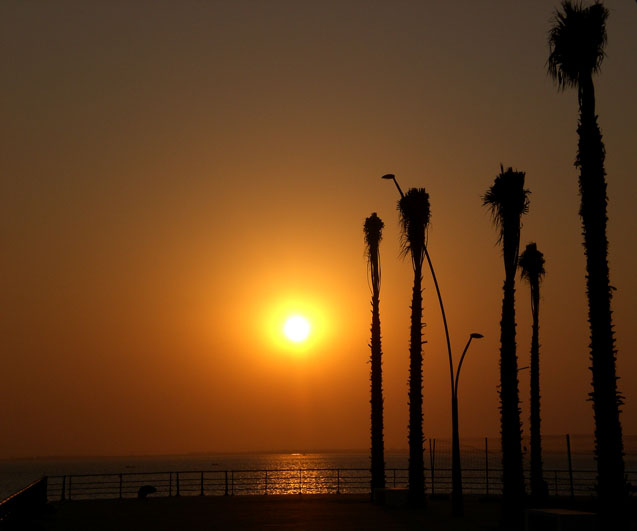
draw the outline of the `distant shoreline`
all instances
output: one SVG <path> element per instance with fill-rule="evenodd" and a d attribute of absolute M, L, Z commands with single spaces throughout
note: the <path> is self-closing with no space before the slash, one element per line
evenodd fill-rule
<path fill-rule="evenodd" d="M 304 455 L 326 454 L 337 455 L 363 455 L 369 453 L 369 449 L 300 449 L 295 448 L 291 449 L 218 451 L 217 450 L 175 453 L 140 453 L 118 454 L 56 454 L 29 456 L 16 456 L 0 457 L 0 462 L 5 461 L 68 460 L 106 459 L 121 459 L 166 458 L 220 456 L 279 455 L 299 454 Z M 565 434 L 549 434 L 542 437 L 544 451 L 550 453 L 563 451 Z M 592 434 L 575 433 L 570 435 L 572 442 L 585 441 L 590 442 L 591 448 L 584 451 L 575 447 L 572 453 L 589 453 L 593 451 L 594 438 Z M 637 454 L 637 435 L 623 435 L 625 454 Z M 464 437 L 461 442 L 461 446 L 482 446 L 485 437 Z M 489 445 L 494 451 L 498 449 L 497 444 L 500 436 L 489 436 Z M 386 448 L 386 453 L 400 454 L 407 452 L 409 448 Z M 451 442 L 448 437 L 435 437 L 436 441 L 443 446 Z"/>

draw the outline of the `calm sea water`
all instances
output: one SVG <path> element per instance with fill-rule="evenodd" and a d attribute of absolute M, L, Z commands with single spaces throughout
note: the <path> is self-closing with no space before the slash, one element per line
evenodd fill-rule
<path fill-rule="evenodd" d="M 291 453 L 243 453 L 239 454 L 217 453 L 206 455 L 60 458 L 45 458 L 0 460 L 0 500 L 44 475 L 51 476 L 90 474 L 101 474 L 240 470 L 321 469 L 369 468 L 369 452 L 353 452 Z M 498 439 L 489 438 L 487 449 L 483 438 L 462 440 L 462 460 L 463 470 L 484 470 L 487 462 L 495 480 L 500 463 Z M 543 438 L 544 450 L 544 466 L 548 481 L 553 470 L 568 470 L 565 436 L 548 436 Z M 449 440 L 440 439 L 425 442 L 425 466 L 430 469 L 432 461 L 439 477 L 444 476 L 444 469 L 451 467 L 451 446 Z M 571 436 L 572 465 L 574 469 L 594 471 L 593 442 L 590 436 Z M 625 437 L 626 469 L 635 472 L 630 478 L 637 478 L 637 437 Z M 408 455 L 406 451 L 386 451 L 386 468 L 406 469 L 408 465 Z"/>
<path fill-rule="evenodd" d="M 285 469 L 364 468 L 369 468 L 369 454 L 361 452 L 326 452 L 324 453 L 255 453 L 170 456 L 68 458 L 0 460 L 0 498 L 4 498 L 42 476 L 93 474 L 144 473 L 179 471 L 270 470 Z M 407 466 L 407 452 L 388 452 L 386 456 L 387 467 L 403 468 Z"/>

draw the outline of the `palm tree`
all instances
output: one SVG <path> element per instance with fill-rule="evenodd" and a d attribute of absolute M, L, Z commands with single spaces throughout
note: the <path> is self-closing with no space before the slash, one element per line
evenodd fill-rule
<path fill-rule="evenodd" d="M 596 116 L 593 74 L 600 71 L 607 36 L 605 26 L 609 11 L 598 1 L 587 8 L 564 0 L 561 11 L 556 11 L 549 35 L 550 54 L 548 60 L 548 72 L 560 88 L 577 87 L 579 109 L 578 150 L 575 165 L 579 170 L 580 214 L 582 222 L 586 263 L 586 283 L 588 299 L 588 317 L 590 328 L 590 352 L 593 390 L 591 394 L 595 421 L 595 450 L 598 470 L 597 485 L 601 513 L 606 516 L 619 514 L 627 493 L 624 471 L 622 431 L 619 415 L 622 398 L 617 389 L 615 340 L 613 330 L 611 304 L 611 289 L 607 256 L 608 244 L 606 233 L 607 213 L 607 201 L 604 163 L 605 149 Z"/>
<path fill-rule="evenodd" d="M 530 364 L 530 436 L 531 458 L 531 494 L 537 500 L 545 499 L 548 493 L 547 485 L 543 478 L 543 473 L 541 439 L 541 434 L 539 362 L 539 309 L 541 280 L 545 274 L 543 254 L 537 248 L 536 243 L 529 243 L 519 258 L 519 263 L 521 270 L 521 277 L 529 282 L 530 287 L 532 318 L 533 319 Z"/>
<path fill-rule="evenodd" d="M 424 503 L 425 484 L 424 479 L 422 393 L 422 267 L 425 256 L 426 235 L 430 217 L 429 195 L 424 188 L 411 188 L 398 202 L 402 235 L 402 246 L 404 254 L 410 253 L 414 275 L 411 308 L 409 397 L 409 500 L 412 505 L 419 505 Z"/>
<path fill-rule="evenodd" d="M 508 168 L 505 172 L 501 164 L 501 171 L 483 197 L 483 205 L 490 207 L 495 226 L 499 231 L 499 241 L 502 245 L 505 271 L 505 276 L 501 323 L 500 374 L 500 395 L 503 485 L 503 516 L 508 520 L 521 518 L 524 498 L 524 479 L 522 465 L 521 429 L 517 371 L 515 305 L 515 279 L 518 261 L 521 221 L 521 216 L 528 211 L 528 190 L 524 189 L 525 173 Z"/>
<path fill-rule="evenodd" d="M 384 458 L 382 370 L 381 329 L 380 325 L 379 300 L 381 273 L 379 251 L 379 244 L 382 238 L 383 221 L 374 212 L 370 217 L 366 218 L 364 225 L 364 233 L 371 285 L 372 297 L 371 352 L 371 460 L 372 490 L 385 487 L 385 465 Z"/>

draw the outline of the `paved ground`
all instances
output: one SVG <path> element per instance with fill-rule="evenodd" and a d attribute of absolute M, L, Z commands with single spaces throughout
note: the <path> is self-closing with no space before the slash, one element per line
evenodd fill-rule
<path fill-rule="evenodd" d="M 376 506 L 371 504 L 367 496 L 349 495 L 288 495 L 284 496 L 191 497 L 80 501 L 54 503 L 49 511 L 34 522 L 31 529 L 58 531 L 147 530 L 152 531 L 247 530 L 292 530 L 296 529 L 312 531 L 377 530 L 448 530 L 455 531 L 496 529 L 499 518 L 499 503 L 466 500 L 466 517 L 453 519 L 450 515 L 450 504 L 448 500 L 429 500 L 427 507 L 419 510 Z"/>

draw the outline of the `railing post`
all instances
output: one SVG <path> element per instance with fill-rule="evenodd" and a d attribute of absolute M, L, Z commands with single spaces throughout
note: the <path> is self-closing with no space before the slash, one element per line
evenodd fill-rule
<path fill-rule="evenodd" d="M 224 496 L 228 496 L 229 492 L 228 491 L 228 471 L 226 470 L 224 471 L 225 475 L 225 489 Z"/>
<path fill-rule="evenodd" d="M 558 483 L 557 470 L 554 470 L 554 477 L 555 493 L 556 497 L 558 494 Z"/>
<path fill-rule="evenodd" d="M 429 439 L 430 464 L 431 468 L 431 492 L 433 496 L 435 493 L 435 479 L 434 481 L 435 475 L 435 445 L 436 441 L 434 437 L 433 442 L 433 448 L 432 445 L 432 439 Z"/>
<path fill-rule="evenodd" d="M 231 471 L 231 494 L 234 495 L 234 471 L 235 470 Z"/>
<path fill-rule="evenodd" d="M 300 467 L 299 470 L 299 494 L 302 494 L 302 473 Z"/>
<path fill-rule="evenodd" d="M 68 496 L 68 500 L 71 501 L 72 497 L 72 475 L 69 475 L 69 479 Z"/>
<path fill-rule="evenodd" d="M 169 475 L 169 497 L 172 497 L 172 472 L 170 472 Z"/>
<path fill-rule="evenodd" d="M 488 448 L 488 437 L 485 437 L 485 472 L 486 492 L 487 497 L 489 494 L 489 469 Z"/>
<path fill-rule="evenodd" d="M 267 495 L 268 493 L 268 472 L 266 468 L 265 473 L 265 490 L 264 494 Z"/>
<path fill-rule="evenodd" d="M 340 494 L 340 469 L 341 468 L 337 469 L 337 494 Z"/>
<path fill-rule="evenodd" d="M 119 497 L 121 500 L 123 496 L 122 494 L 122 490 L 123 476 L 120 472 L 119 477 Z"/>
<path fill-rule="evenodd" d="M 180 485 L 179 472 L 176 472 L 176 496 L 180 496 Z"/>
<path fill-rule="evenodd" d="M 396 470 L 394 467 L 393 472 L 393 486 L 395 489 L 396 485 Z"/>
<path fill-rule="evenodd" d="M 570 435 L 566 434 L 567 453 L 568 457 L 569 483 L 570 481 L 570 496 L 573 497 L 574 495 L 573 471 L 572 467 L 571 454 Z"/>
<path fill-rule="evenodd" d="M 66 475 L 63 476 L 62 486 L 61 497 L 61 501 L 65 501 L 66 497 L 66 492 L 65 494 L 66 486 Z"/>
<path fill-rule="evenodd" d="M 201 487 L 200 496 L 204 496 L 204 473 L 202 470 L 201 475 Z"/>

